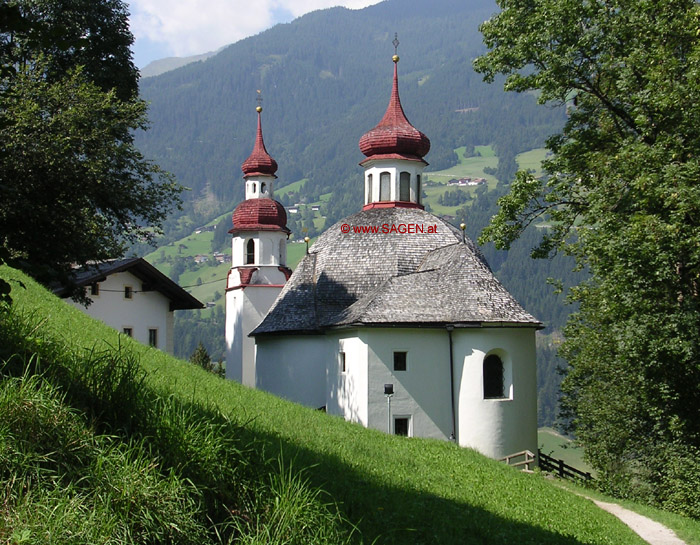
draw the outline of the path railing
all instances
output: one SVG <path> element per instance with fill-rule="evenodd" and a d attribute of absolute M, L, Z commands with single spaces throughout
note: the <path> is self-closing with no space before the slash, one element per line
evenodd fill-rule
<path fill-rule="evenodd" d="M 499 460 L 504 462 L 508 465 L 515 467 L 520 467 L 527 471 L 531 471 L 537 464 L 536 455 L 529 450 L 525 450 L 520 452 L 509 455 Z"/>
<path fill-rule="evenodd" d="M 539 466 L 543 471 L 548 471 L 556 474 L 563 478 L 574 480 L 578 480 L 591 481 L 593 478 L 590 472 L 583 472 L 563 462 L 563 460 L 555 458 L 543 453 L 541 450 L 538 450 Z"/>

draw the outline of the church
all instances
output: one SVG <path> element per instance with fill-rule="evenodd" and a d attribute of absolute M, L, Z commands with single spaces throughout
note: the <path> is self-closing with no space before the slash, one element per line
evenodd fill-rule
<path fill-rule="evenodd" d="M 264 147 L 260 106 L 254 150 L 242 166 L 246 198 L 233 212 L 233 256 L 226 289 L 227 378 L 390 434 L 451 440 L 496 459 L 527 449 L 537 453 L 537 423 L 535 331 L 543 325 L 523 309 L 494 276 L 477 246 L 459 229 L 423 209 L 421 179 L 430 145 L 429 139 L 408 121 L 399 98 L 397 54 L 393 56 L 394 74 L 389 106 L 379 124 L 361 137 L 364 196 L 363 208 L 327 229 L 310 248 L 293 273 L 286 265 L 287 216 L 283 206 L 272 199 L 277 164 Z"/>

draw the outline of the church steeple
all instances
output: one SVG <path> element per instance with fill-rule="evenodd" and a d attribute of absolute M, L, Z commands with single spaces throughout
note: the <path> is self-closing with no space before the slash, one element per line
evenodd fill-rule
<path fill-rule="evenodd" d="M 263 138 L 261 117 L 262 111 L 260 92 L 258 90 L 258 105 L 256 109 L 258 114 L 256 138 L 253 150 L 250 155 L 243 163 L 241 167 L 246 181 L 245 194 L 245 199 L 258 198 L 272 198 L 273 194 L 273 183 L 278 166 L 275 160 L 270 156 L 265 147 Z"/>
<path fill-rule="evenodd" d="M 399 57 L 396 53 L 392 59 L 394 63 L 394 72 L 391 96 L 386 112 L 378 125 L 363 135 L 359 142 L 360 149 L 367 158 L 359 164 L 365 168 L 365 204 L 364 209 L 378 207 L 423 207 L 420 203 L 421 191 L 421 174 L 427 163 L 423 158 L 430 151 L 430 142 L 427 136 L 417 129 L 408 121 L 401 104 L 398 87 L 398 67 Z M 398 40 L 395 36 L 394 47 L 398 48 Z"/>

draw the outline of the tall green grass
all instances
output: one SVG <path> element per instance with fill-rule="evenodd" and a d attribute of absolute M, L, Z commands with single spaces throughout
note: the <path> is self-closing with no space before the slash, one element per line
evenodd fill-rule
<path fill-rule="evenodd" d="M 13 466 L 2 457 L 3 520 L 0 541 L 43 543 L 46 536 L 36 533 L 43 523 L 30 520 L 30 511 L 54 513 L 53 535 L 87 535 L 71 542 L 198 543 L 420 543 L 555 544 L 643 544 L 632 531 L 585 500 L 557 488 L 539 476 L 523 474 L 471 451 L 446 442 L 389 436 L 219 378 L 196 367 L 136 343 L 66 305 L 17 272 L 2 267 L 0 275 L 24 282 L 26 289 L 13 289 L 14 308 L 2 315 L 0 327 L 0 360 L 4 361 L 2 383 L 10 386 L 49 384 L 54 406 L 61 406 L 92 443 L 120 458 L 120 463 L 101 462 L 103 478 L 85 477 L 86 462 L 72 469 L 49 451 Z M 92 507 L 100 504 L 92 488 L 128 498 L 109 511 Z M 63 420 L 46 420 L 57 408 L 43 412 L 42 427 L 65 428 Z M 136 479 L 149 485 L 146 500 L 133 495 Z M 3 418 L 0 423 L 2 445 L 15 444 Z M 144 504 L 133 528 L 129 520 L 134 501 Z M 20 480 L 48 470 L 46 479 Z M 127 483 L 93 488 L 92 482 Z M 69 432 L 60 429 L 50 432 L 61 436 Z M 51 443 L 72 445 L 73 439 Z"/>

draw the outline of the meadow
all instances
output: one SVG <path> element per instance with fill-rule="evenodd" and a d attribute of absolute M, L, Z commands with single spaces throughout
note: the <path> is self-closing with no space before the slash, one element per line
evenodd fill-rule
<path fill-rule="evenodd" d="M 587 500 L 553 485 L 539 474 L 526 474 L 448 442 L 390 436 L 225 380 L 188 363 L 139 344 L 70 307 L 21 274 L 4 266 L 0 274 L 13 282 L 14 307 L 2 311 L 0 329 L 2 392 L 0 396 L 0 454 L 3 498 L 0 540 L 21 543 L 407 543 L 643 544 L 631 530 Z"/>

